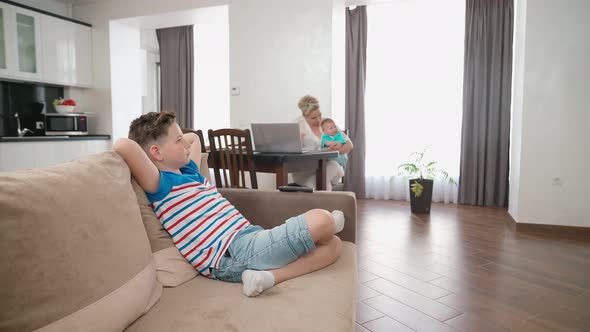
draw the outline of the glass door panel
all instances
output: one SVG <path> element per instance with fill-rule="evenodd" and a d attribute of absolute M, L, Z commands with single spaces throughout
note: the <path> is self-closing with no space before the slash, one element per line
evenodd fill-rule
<path fill-rule="evenodd" d="M 16 14 L 17 30 L 18 57 L 19 71 L 30 73 L 37 73 L 36 43 L 35 24 L 35 17 L 19 13 L 18 13 Z"/>
<path fill-rule="evenodd" d="M 0 68 L 5 69 L 7 68 L 6 53 L 6 38 L 5 36 L 6 32 L 4 26 L 6 20 L 5 18 L 6 14 L 3 8 L 0 8 Z"/>

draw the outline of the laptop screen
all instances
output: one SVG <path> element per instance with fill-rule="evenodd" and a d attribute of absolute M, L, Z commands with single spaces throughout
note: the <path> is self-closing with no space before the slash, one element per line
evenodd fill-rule
<path fill-rule="evenodd" d="M 291 153 L 303 153 L 299 125 L 296 123 L 254 123 L 251 125 L 252 129 L 252 134 L 255 147 L 255 151 L 260 152 Z"/>

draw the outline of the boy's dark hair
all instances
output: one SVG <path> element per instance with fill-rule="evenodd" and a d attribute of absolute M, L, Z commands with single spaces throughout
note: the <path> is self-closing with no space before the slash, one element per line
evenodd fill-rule
<path fill-rule="evenodd" d="M 325 118 L 321 121 L 320 126 L 321 127 L 325 126 L 323 125 L 329 123 L 336 125 L 335 124 L 335 122 L 330 118 Z"/>
<path fill-rule="evenodd" d="M 129 129 L 128 138 L 136 142 L 145 150 L 147 150 L 149 144 L 157 140 L 161 137 L 166 135 L 169 128 L 175 122 L 176 114 L 170 111 L 162 111 L 160 112 L 151 112 L 143 115 L 132 121 Z"/>

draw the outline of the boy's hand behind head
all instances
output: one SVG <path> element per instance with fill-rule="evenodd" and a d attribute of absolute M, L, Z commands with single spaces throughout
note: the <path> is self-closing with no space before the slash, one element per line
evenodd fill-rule
<path fill-rule="evenodd" d="M 129 167 L 131 174 L 145 191 L 150 192 L 156 192 L 159 186 L 159 171 L 143 149 L 134 141 L 126 138 L 119 138 L 113 146 L 113 150 L 119 154 L 125 161 Z"/>

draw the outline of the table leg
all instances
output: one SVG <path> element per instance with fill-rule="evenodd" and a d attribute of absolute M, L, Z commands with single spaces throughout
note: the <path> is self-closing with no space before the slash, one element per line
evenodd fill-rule
<path fill-rule="evenodd" d="M 326 170 L 327 160 L 318 160 L 318 167 L 316 171 L 316 190 L 326 190 Z"/>
<path fill-rule="evenodd" d="M 277 188 L 280 186 L 284 186 L 288 185 L 288 174 L 287 169 L 285 164 L 275 165 L 276 180 L 276 184 Z"/>

